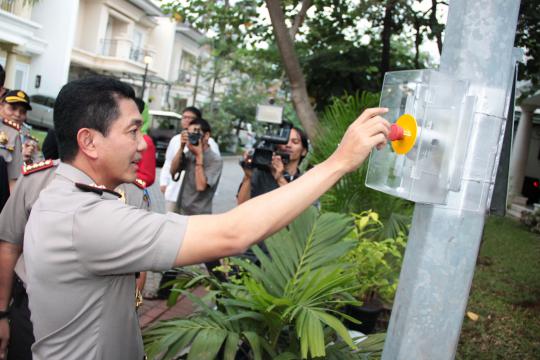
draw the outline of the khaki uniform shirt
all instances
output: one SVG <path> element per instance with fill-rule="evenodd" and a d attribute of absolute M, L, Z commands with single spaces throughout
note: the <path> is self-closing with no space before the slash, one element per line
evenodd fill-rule
<path fill-rule="evenodd" d="M 93 180 L 75 167 L 62 163 L 58 167 L 56 176 L 46 189 L 42 191 L 34 205 L 25 231 L 24 244 L 29 302 L 36 341 L 32 348 L 34 360 L 75 359 L 105 359 L 123 360 L 142 359 L 144 354 L 141 334 L 134 306 L 135 288 L 133 273 L 138 271 L 171 269 L 180 247 L 188 218 L 170 213 L 163 215 L 140 210 L 118 201 L 118 197 L 106 191 L 82 189 L 75 184 L 92 184 Z"/>
<path fill-rule="evenodd" d="M 3 157 L 7 164 L 8 178 L 11 180 L 17 179 L 21 173 L 21 167 L 23 163 L 22 152 L 22 148 L 19 130 L 14 127 L 17 125 L 11 125 L 9 121 L 0 119 L 0 156 Z"/>
<path fill-rule="evenodd" d="M 52 167 L 44 168 L 23 176 L 18 179 L 15 189 L 6 203 L 0 215 L 0 240 L 2 240 L 22 247 L 25 227 L 27 223 L 33 205 L 37 199 L 40 193 L 54 179 L 56 168 L 61 161 L 55 160 Z M 123 200 L 130 205 L 145 210 L 149 210 L 149 203 L 146 191 L 141 189 L 133 184 L 121 184 L 118 190 L 124 196 Z M 24 254 L 22 254 L 16 264 L 15 271 L 25 284 L 26 282 L 26 276 L 24 266 Z"/>

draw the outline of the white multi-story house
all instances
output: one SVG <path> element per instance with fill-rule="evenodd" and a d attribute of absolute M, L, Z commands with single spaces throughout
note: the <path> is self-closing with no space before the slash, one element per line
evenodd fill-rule
<path fill-rule="evenodd" d="M 207 64 L 210 53 L 203 34 L 185 24 L 178 24 L 162 13 L 158 5 L 150 0 L 40 0 L 33 5 L 25 5 L 23 0 L 0 0 L 0 63 L 6 68 L 7 76 L 6 87 L 23 89 L 31 95 L 37 94 L 54 97 L 67 81 L 92 74 L 104 74 L 116 77 L 131 84 L 140 96 L 144 85 L 144 98 L 151 101 L 151 108 L 176 109 L 195 103 L 199 106 L 209 100 L 209 83 L 197 65 Z"/>
<path fill-rule="evenodd" d="M 22 1 L 6 0 L 0 0 L 0 64 L 5 68 L 6 74 L 6 79 L 5 86 L 13 89 L 20 88 L 27 89 L 29 81 L 35 81 L 30 78 L 30 68 L 33 60 L 41 55 L 46 51 L 48 44 L 46 40 L 38 33 L 42 29 L 42 25 L 36 22 L 31 18 L 32 12 L 32 6 L 24 6 Z"/>

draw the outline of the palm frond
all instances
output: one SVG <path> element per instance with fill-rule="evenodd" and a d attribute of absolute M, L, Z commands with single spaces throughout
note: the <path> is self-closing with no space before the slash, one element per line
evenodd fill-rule
<path fill-rule="evenodd" d="M 175 286 L 174 291 L 183 294 L 194 302 L 200 311 L 188 319 L 163 322 L 146 331 L 144 337 L 148 353 L 168 360 L 190 345 L 188 358 L 213 358 L 219 353 L 231 360 L 239 350 L 247 348 L 251 358 L 261 359 L 266 355 L 285 359 L 294 357 L 304 359 L 326 356 L 327 343 L 338 339 L 352 350 L 353 342 L 341 321 L 340 305 L 356 302 L 351 295 L 356 286 L 356 277 L 349 264 L 343 261 L 343 257 L 356 244 L 345 237 L 353 228 L 353 219 L 349 216 L 331 213 L 320 214 L 314 207 L 302 214 L 287 228 L 266 240 L 269 256 L 258 249 L 253 250 L 260 261 L 260 267 L 241 259 L 231 259 L 231 263 L 241 269 L 242 277 L 240 283 L 213 283 L 214 279 L 203 276 L 196 271 L 191 273 L 192 279 L 179 281 L 176 285 L 191 286 L 202 284 L 212 284 L 208 297 L 216 303 L 217 309 L 209 306 L 206 299 L 201 299 Z M 209 340 L 205 347 L 203 340 L 206 336 Z M 333 340 L 328 340 L 328 333 L 332 334 Z"/>
<path fill-rule="evenodd" d="M 326 360 L 377 360 L 381 357 L 386 334 L 382 333 L 379 333 L 352 339 L 356 345 L 356 350 L 350 352 L 350 347 L 345 343 L 341 341 L 338 341 L 327 346 L 327 353 Z"/>

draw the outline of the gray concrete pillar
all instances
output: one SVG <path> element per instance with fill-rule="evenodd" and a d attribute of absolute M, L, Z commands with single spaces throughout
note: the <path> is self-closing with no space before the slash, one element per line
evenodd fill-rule
<path fill-rule="evenodd" d="M 512 149 L 510 164 L 510 170 L 509 174 L 511 187 L 510 192 L 510 197 L 521 196 L 521 192 L 525 175 L 532 129 L 532 119 L 535 108 L 533 107 L 521 105 L 521 116 L 518 125 Z"/>
<path fill-rule="evenodd" d="M 7 52 L 6 63 L 5 69 L 6 75 L 4 87 L 11 89 L 15 86 L 15 78 L 16 68 L 17 54 L 13 53 L 11 49 L 10 48 Z"/>
<path fill-rule="evenodd" d="M 477 97 L 460 186 L 458 190 L 448 191 L 446 205 L 416 204 L 412 224 L 382 358 L 384 360 L 450 360 L 454 359 L 465 312 L 486 214 L 493 187 L 499 157 L 515 65 L 513 50 L 520 0 L 451 0 L 449 4 L 449 10 L 439 71 L 456 79 L 469 81 L 468 95 Z"/>

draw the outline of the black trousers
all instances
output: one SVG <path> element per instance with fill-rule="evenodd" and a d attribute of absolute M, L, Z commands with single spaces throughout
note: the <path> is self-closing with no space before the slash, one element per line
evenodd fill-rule
<path fill-rule="evenodd" d="M 13 287 L 13 302 L 10 309 L 10 341 L 8 345 L 8 353 L 7 360 L 32 360 L 31 346 L 34 343 L 33 326 L 30 319 L 30 311 L 28 305 L 28 297 L 25 289 L 23 286 L 21 281 L 15 276 Z"/>
<path fill-rule="evenodd" d="M 9 187 L 9 182 L 7 168 L 7 164 L 4 159 L 4 158 L 0 156 L 0 211 L 2 210 L 10 194 Z"/>

